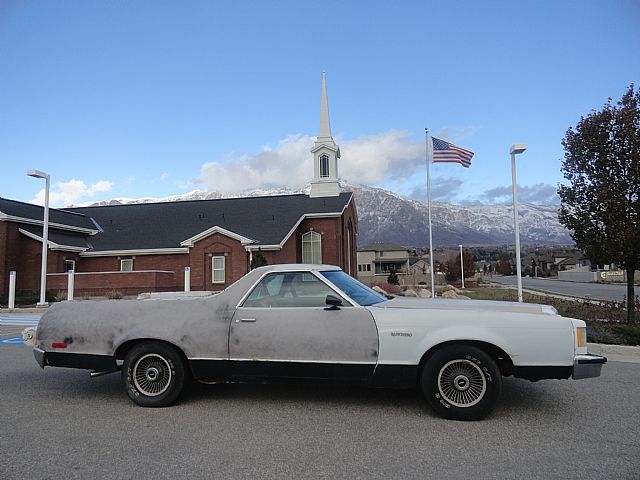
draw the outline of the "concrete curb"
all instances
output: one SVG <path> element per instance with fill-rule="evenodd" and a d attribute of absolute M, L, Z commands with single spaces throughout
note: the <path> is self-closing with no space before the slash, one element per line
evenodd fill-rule
<path fill-rule="evenodd" d="M 608 302 L 601 300 L 596 300 L 584 297 L 565 295 L 549 292 L 542 290 L 527 288 L 522 288 L 523 293 L 528 293 L 534 295 L 553 298 L 561 300 L 574 301 L 578 302 L 579 301 L 597 305 L 602 305 Z M 517 290 L 517 286 L 501 284 L 496 282 L 490 282 L 491 288 L 500 288 L 504 289 Z"/>
<path fill-rule="evenodd" d="M 640 346 L 630 346 L 620 345 L 604 344 L 588 343 L 587 345 L 589 353 L 607 356 L 608 360 L 633 363 L 640 363 Z"/>

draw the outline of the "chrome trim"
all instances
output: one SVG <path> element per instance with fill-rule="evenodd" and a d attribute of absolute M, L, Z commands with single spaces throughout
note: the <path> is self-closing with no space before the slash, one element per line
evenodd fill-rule
<path fill-rule="evenodd" d="M 90 378 L 94 378 L 105 375 L 118 372 L 119 370 L 120 372 L 120 368 L 118 368 L 118 369 L 106 371 L 93 371 L 89 373 L 90 377 Z"/>
<path fill-rule="evenodd" d="M 38 347 L 34 347 L 33 350 L 34 356 L 39 366 L 40 366 L 42 370 L 46 364 L 46 356 L 45 351 L 41 349 Z"/>
<path fill-rule="evenodd" d="M 227 361 L 230 359 L 227 357 L 187 357 L 188 360 L 199 361 L 197 360 L 216 361 Z"/>
<path fill-rule="evenodd" d="M 600 376 L 602 366 L 607 362 L 607 358 L 603 356 L 588 353 L 586 354 L 578 354 L 574 356 L 574 361 L 572 377 L 574 379 L 594 378 Z"/>
<path fill-rule="evenodd" d="M 325 364 L 334 364 L 357 365 L 376 365 L 376 362 L 348 361 L 311 360 L 301 360 L 279 359 L 271 359 L 241 358 L 206 358 L 202 357 L 194 358 L 189 357 L 188 360 L 218 360 L 245 362 L 267 362 L 290 363 L 302 363 Z"/>
<path fill-rule="evenodd" d="M 247 298 L 261 281 L 266 276 L 273 273 L 308 273 L 313 275 L 340 296 L 344 298 L 350 303 L 352 307 L 361 307 L 356 302 L 334 285 L 322 276 L 318 274 L 316 270 L 304 269 L 284 269 L 280 270 L 269 270 L 262 274 L 247 290 L 245 294 L 238 303 L 235 308 L 258 309 L 262 310 L 267 308 L 267 307 L 242 307 L 242 305 Z M 323 307 L 268 307 L 267 309 L 279 308 L 283 309 L 302 308 L 325 308 Z M 334 269 L 328 269 L 322 271 L 342 271 L 338 266 Z"/>

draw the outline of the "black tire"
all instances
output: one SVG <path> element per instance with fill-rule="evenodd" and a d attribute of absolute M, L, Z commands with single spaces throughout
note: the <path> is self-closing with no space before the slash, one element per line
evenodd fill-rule
<path fill-rule="evenodd" d="M 137 404 L 144 407 L 163 407 L 168 406 L 175 402 L 181 393 L 185 385 L 186 369 L 182 356 L 170 345 L 160 342 L 150 342 L 139 343 L 127 353 L 122 368 L 121 377 L 124 388 L 130 398 Z"/>
<path fill-rule="evenodd" d="M 501 373 L 495 361 L 481 349 L 470 345 L 460 344 L 445 347 L 439 350 L 428 359 L 421 374 L 421 385 L 424 396 L 435 411 L 444 418 L 459 420 L 479 420 L 487 416 L 493 409 L 497 403 L 501 391 L 502 383 Z"/>

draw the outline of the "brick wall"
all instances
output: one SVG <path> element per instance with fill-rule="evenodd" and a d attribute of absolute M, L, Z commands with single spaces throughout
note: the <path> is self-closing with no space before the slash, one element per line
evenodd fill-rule
<path fill-rule="evenodd" d="M 13 267 L 17 272 L 16 283 L 16 291 L 32 291 L 40 289 L 40 284 L 42 260 L 42 243 L 27 237 L 18 232 L 17 237 L 14 242 L 17 247 L 12 251 L 11 255 Z M 68 253 L 59 251 L 49 250 L 47 254 L 47 272 L 60 272 L 64 270 L 64 262 L 62 259 Z"/>
<path fill-rule="evenodd" d="M 220 290 L 225 288 L 248 272 L 248 254 L 240 242 L 224 235 L 216 233 L 197 242 L 189 250 L 189 261 L 191 268 L 191 290 Z M 225 256 L 225 282 L 212 284 L 212 256 Z"/>
<path fill-rule="evenodd" d="M 0 221 L 0 293 L 3 293 L 8 290 L 8 278 L 10 269 L 8 266 L 8 250 L 9 246 L 7 229 L 10 224 L 4 221 Z"/>
<path fill-rule="evenodd" d="M 168 291 L 176 291 L 176 273 L 163 271 L 144 271 L 122 272 L 114 272 L 86 273 L 78 273 L 74 275 L 74 297 L 91 296 L 102 296 L 117 292 L 123 295 L 135 295 L 145 292 Z M 62 293 L 64 299 L 68 286 L 68 277 L 66 273 L 53 273 L 47 275 L 47 281 L 48 289 L 56 293 Z"/>

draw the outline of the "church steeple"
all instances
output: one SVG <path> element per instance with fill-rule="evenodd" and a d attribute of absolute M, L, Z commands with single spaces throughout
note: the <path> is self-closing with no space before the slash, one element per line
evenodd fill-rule
<path fill-rule="evenodd" d="M 340 150 L 334 141 L 331 134 L 328 104 L 326 89 L 326 75 L 323 71 L 320 116 L 320 130 L 313 147 L 311 150 L 314 156 L 314 178 L 311 184 L 310 197 L 336 196 L 340 194 L 340 189 L 338 181 L 337 160 L 340 156 Z"/>
<path fill-rule="evenodd" d="M 323 70 L 322 81 L 321 108 L 320 113 L 320 127 L 319 138 L 331 138 L 330 120 L 329 116 L 328 103 L 326 91 L 326 74 Z"/>

